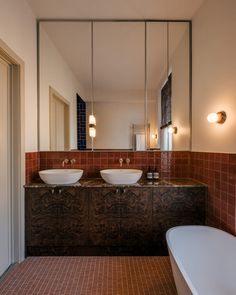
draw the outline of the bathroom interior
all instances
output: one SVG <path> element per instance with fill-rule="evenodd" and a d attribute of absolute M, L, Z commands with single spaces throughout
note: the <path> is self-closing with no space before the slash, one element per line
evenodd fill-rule
<path fill-rule="evenodd" d="M 231 295 L 236 294 L 236 284 L 233 276 L 236 264 L 236 138 L 233 131 L 236 126 L 236 61 L 233 57 L 236 50 L 236 2 L 232 0 L 157 0 L 107 1 L 57 0 L 0 0 L 0 139 L 1 143 L 0 154 L 0 294 L 100 294 Z"/>

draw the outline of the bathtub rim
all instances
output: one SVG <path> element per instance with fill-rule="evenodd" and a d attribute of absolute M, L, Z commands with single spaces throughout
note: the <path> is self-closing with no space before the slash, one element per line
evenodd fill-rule
<path fill-rule="evenodd" d="M 173 246 L 171 242 L 170 241 L 170 236 L 171 232 L 179 228 L 191 228 L 189 227 L 196 228 L 208 228 L 215 231 L 221 232 L 225 234 L 235 238 L 235 236 L 229 233 L 217 228 L 209 226 L 201 225 L 179 225 L 181 226 L 176 226 L 172 228 L 169 229 L 166 233 L 166 239 L 168 247 L 168 250 L 171 254 L 184 279 L 193 295 L 200 295 L 194 286 L 189 276 L 185 270 L 183 265 L 180 260 L 177 256 L 175 252 L 173 250 Z"/>

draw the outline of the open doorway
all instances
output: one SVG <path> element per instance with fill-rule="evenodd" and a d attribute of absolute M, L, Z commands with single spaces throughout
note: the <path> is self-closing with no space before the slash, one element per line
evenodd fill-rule
<path fill-rule="evenodd" d="M 4 273 L 11 264 L 24 260 L 24 195 L 23 186 L 25 179 L 25 167 L 24 130 L 24 63 L 0 38 L 0 107 L 0 184 L 0 235 L 1 239 L 0 248 L 0 276 Z"/>
<path fill-rule="evenodd" d="M 9 116 L 10 102 L 9 98 L 10 94 L 10 66 L 5 60 L 0 57 L 0 106 L 1 104 L 0 112 L 0 153 L 0 235 L 1 239 L 0 248 L 0 276 L 11 264 L 11 201 L 11 197 L 10 176 L 11 172 L 10 165 L 10 153 L 8 152 L 10 145 L 10 127 Z"/>

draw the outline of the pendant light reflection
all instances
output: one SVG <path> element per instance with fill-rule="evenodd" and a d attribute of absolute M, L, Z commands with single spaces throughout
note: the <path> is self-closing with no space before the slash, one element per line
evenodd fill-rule
<path fill-rule="evenodd" d="M 90 127 L 95 127 L 96 125 L 96 119 L 94 115 L 89 115 L 89 125 L 95 125 Z"/>
<path fill-rule="evenodd" d="M 91 137 L 92 141 L 92 151 L 93 149 L 93 140 L 96 136 L 96 119 L 93 112 L 94 104 L 94 51 L 93 53 L 94 49 L 94 23 L 92 20 L 91 25 L 91 88 L 92 92 L 91 109 L 91 115 L 89 115 L 89 136 Z"/>
<path fill-rule="evenodd" d="M 93 138 L 96 137 L 96 119 L 94 115 L 89 115 L 89 136 Z"/>
<path fill-rule="evenodd" d="M 96 136 L 96 128 L 94 127 L 89 127 L 89 135 L 91 138 L 95 138 Z M 92 148 L 93 150 L 93 147 Z"/>

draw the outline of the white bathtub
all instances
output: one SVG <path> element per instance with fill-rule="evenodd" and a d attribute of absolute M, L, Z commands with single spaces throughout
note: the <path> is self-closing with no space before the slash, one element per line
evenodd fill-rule
<path fill-rule="evenodd" d="M 179 295 L 236 295 L 236 238 L 233 236 L 223 231 L 211 227 L 203 226 L 180 226 L 168 230 L 166 236 L 171 263 L 173 273 L 177 290 Z"/>

